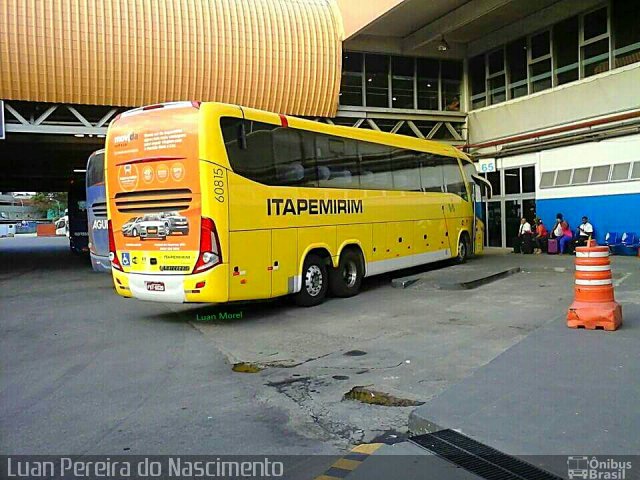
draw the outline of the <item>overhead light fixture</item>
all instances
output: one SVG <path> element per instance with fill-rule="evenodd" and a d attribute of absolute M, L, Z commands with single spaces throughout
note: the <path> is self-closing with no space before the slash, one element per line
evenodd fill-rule
<path fill-rule="evenodd" d="M 75 137 L 82 138 L 84 137 L 84 134 L 74 134 Z"/>
<path fill-rule="evenodd" d="M 86 169 L 74 169 L 73 172 L 76 173 L 86 173 Z"/>
<path fill-rule="evenodd" d="M 437 47 L 438 51 L 444 52 L 450 49 L 450 47 L 448 43 L 446 41 L 444 37 L 444 35 L 442 35 L 441 39 Z"/>

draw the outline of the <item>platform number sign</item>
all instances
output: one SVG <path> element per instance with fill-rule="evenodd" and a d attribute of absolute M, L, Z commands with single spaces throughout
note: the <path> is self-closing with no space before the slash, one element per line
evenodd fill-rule
<path fill-rule="evenodd" d="M 481 173 L 495 172 L 496 170 L 495 159 L 483 159 L 479 161 L 478 166 L 478 171 Z"/>
<path fill-rule="evenodd" d="M 5 132 L 4 111 L 4 101 L 0 100 L 0 140 L 4 140 L 5 138 Z"/>

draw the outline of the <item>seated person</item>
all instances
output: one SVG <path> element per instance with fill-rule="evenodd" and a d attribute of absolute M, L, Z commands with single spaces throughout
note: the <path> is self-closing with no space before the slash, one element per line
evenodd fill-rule
<path fill-rule="evenodd" d="M 589 222 L 587 217 L 583 215 L 582 219 L 582 223 L 578 226 L 577 236 L 574 240 L 574 247 L 581 246 L 586 246 L 588 241 L 593 235 L 593 226 Z"/>
<path fill-rule="evenodd" d="M 570 248 L 570 243 L 573 237 L 573 233 L 570 228 L 568 222 L 563 221 L 559 224 L 561 235 L 558 235 L 556 228 L 556 236 L 558 237 L 559 245 L 559 254 L 563 254 L 569 245 Z"/>
<path fill-rule="evenodd" d="M 534 238 L 535 243 L 536 247 L 534 251 L 535 254 L 540 254 L 547 249 L 548 236 L 548 232 L 542 220 L 538 218 L 536 228 L 536 234 Z"/>
<path fill-rule="evenodd" d="M 523 242 L 525 236 L 531 236 L 532 234 L 531 226 L 524 216 L 521 221 L 517 238 L 515 239 L 515 243 L 517 247 L 515 250 L 516 254 L 518 251 L 522 252 L 522 248 Z"/>

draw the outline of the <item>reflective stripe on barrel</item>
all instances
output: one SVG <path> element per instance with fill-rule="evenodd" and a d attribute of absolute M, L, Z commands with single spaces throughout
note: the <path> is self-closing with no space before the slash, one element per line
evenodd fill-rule
<path fill-rule="evenodd" d="M 592 247 L 580 247 L 576 248 L 576 252 L 575 293 L 577 301 L 594 302 L 613 301 L 613 292 L 611 268 L 608 247 L 594 246 Z"/>
<path fill-rule="evenodd" d="M 606 251 L 584 252 L 576 251 L 576 257 L 578 258 L 583 257 L 590 258 L 607 257 L 609 256 L 609 252 L 608 250 Z M 577 247 L 580 248 L 601 248 L 599 247 Z"/>
<path fill-rule="evenodd" d="M 580 279 L 576 279 L 575 284 L 578 285 L 612 285 L 612 279 L 608 278 L 610 279 L 596 279 L 590 280 Z"/>
<path fill-rule="evenodd" d="M 576 271 L 594 272 L 598 271 L 610 271 L 610 267 L 611 268 L 609 264 L 605 265 L 584 265 L 576 264 L 576 268 L 575 266 Z"/>

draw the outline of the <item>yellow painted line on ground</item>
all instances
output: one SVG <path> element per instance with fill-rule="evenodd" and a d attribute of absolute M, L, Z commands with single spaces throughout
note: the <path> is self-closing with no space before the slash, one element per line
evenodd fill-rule
<path fill-rule="evenodd" d="M 380 443 L 373 443 L 371 444 L 363 444 L 352 448 L 350 452 L 342 458 L 338 459 L 325 473 L 317 477 L 313 480 L 339 480 L 344 479 L 347 475 L 353 471 L 365 461 L 369 455 L 373 454 L 376 451 L 384 444 Z M 345 458 L 351 456 L 361 456 L 358 460 L 347 458 Z"/>
<path fill-rule="evenodd" d="M 359 466 L 362 462 L 360 461 L 341 458 L 332 465 L 335 468 L 337 468 L 345 470 L 353 470 Z"/>
<path fill-rule="evenodd" d="M 373 443 L 369 444 L 365 444 L 359 445 L 353 448 L 351 451 L 357 453 L 362 453 L 370 455 L 380 448 L 380 447 L 385 444 L 379 443 Z"/>

